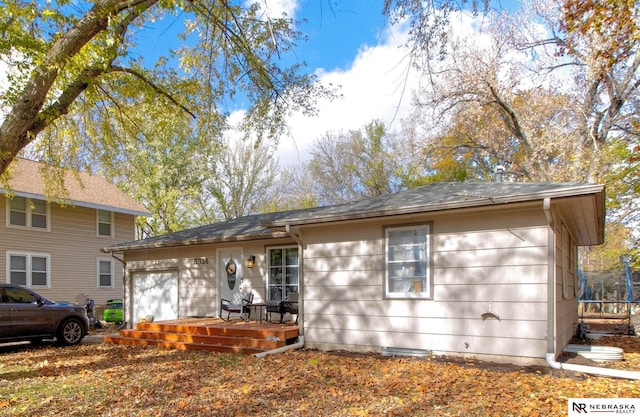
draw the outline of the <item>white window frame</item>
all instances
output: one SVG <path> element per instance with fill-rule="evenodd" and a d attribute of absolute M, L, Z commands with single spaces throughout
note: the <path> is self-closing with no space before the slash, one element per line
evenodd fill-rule
<path fill-rule="evenodd" d="M 285 292 L 288 287 L 296 287 L 298 294 L 300 291 L 300 248 L 296 245 L 287 245 L 285 246 L 277 246 L 267 247 L 267 252 L 266 256 L 267 262 L 267 284 L 266 295 L 268 301 L 273 301 L 271 291 L 272 284 L 271 282 L 272 276 L 271 272 L 272 268 L 283 268 L 283 272 L 285 275 L 283 278 L 283 282 L 279 285 L 283 287 L 283 292 Z M 282 264 L 278 265 L 271 265 L 271 251 L 278 250 L 284 251 L 282 258 Z M 286 264 L 286 249 L 295 249 L 297 252 L 297 264 Z M 286 282 L 286 269 L 297 269 L 297 283 L 293 284 Z M 282 293 L 282 300 L 286 299 L 286 295 Z"/>
<path fill-rule="evenodd" d="M 28 197 L 16 196 L 15 197 L 6 199 L 6 226 L 12 228 L 26 229 L 33 230 L 50 232 L 51 217 L 50 212 L 50 204 L 48 201 L 40 199 L 33 199 Z M 25 209 L 26 225 L 11 224 L 11 203 L 16 198 L 22 198 L 25 202 Z M 33 226 L 33 215 L 38 213 L 33 213 L 33 201 L 43 202 L 45 205 L 46 228 L 38 227 Z"/>
<path fill-rule="evenodd" d="M 433 227 L 431 222 L 411 225 L 390 226 L 384 227 L 385 254 L 384 261 L 384 294 L 387 299 L 433 299 L 433 287 L 432 268 L 433 264 L 432 245 L 432 231 Z M 425 231 L 418 235 L 422 241 L 391 241 L 390 234 L 397 232 L 408 232 Z"/>
<path fill-rule="evenodd" d="M 26 257 L 26 284 L 22 286 L 29 288 L 51 288 L 51 255 L 47 253 L 26 252 L 18 251 L 7 251 L 6 256 L 6 282 L 11 284 L 11 256 L 21 256 Z M 32 275 L 33 271 L 32 266 L 32 261 L 33 257 L 42 258 L 46 259 L 46 285 L 33 285 L 32 280 Z M 22 285 L 21 283 L 16 285 Z"/>
<path fill-rule="evenodd" d="M 115 265 L 114 260 L 110 258 L 97 258 L 96 264 L 97 272 L 97 288 L 115 288 L 115 268 L 114 270 Z M 101 284 L 101 262 L 108 262 L 110 265 L 110 285 L 106 286 Z"/>
<path fill-rule="evenodd" d="M 110 238 L 114 237 L 114 212 L 108 210 L 96 209 L 96 233 L 98 237 L 105 238 Z M 109 213 L 110 223 L 109 222 L 110 227 L 110 231 L 109 235 L 105 235 L 100 233 L 100 212 L 105 212 Z"/>

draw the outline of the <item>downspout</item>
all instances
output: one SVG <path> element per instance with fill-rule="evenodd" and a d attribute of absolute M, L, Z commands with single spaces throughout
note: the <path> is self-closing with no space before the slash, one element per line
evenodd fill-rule
<path fill-rule="evenodd" d="M 303 243 L 299 236 L 292 230 L 290 225 L 288 223 L 285 227 L 286 232 L 288 233 L 290 237 L 296 241 L 300 247 L 301 250 L 303 246 Z"/>
<path fill-rule="evenodd" d="M 546 197 L 543 201 L 543 209 L 546 219 L 548 227 L 547 258 L 547 271 L 548 281 L 547 290 L 548 294 L 547 313 L 547 353 L 551 352 L 555 356 L 555 340 L 556 336 L 555 319 L 556 292 L 555 287 L 555 238 L 553 218 L 551 211 L 551 199 Z"/>
<path fill-rule="evenodd" d="M 254 357 L 259 358 L 263 358 L 268 355 L 281 353 L 289 350 L 302 348 L 304 345 L 304 335 L 300 335 L 295 343 L 277 348 L 271 350 L 258 353 L 254 354 Z"/>
<path fill-rule="evenodd" d="M 299 251 L 299 299 L 298 322 L 304 322 L 304 319 L 300 317 L 301 313 L 303 310 L 303 273 L 304 256 L 303 255 L 304 245 L 301 238 L 293 231 L 291 229 L 290 225 L 286 225 L 285 229 L 289 236 L 297 242 Z M 254 357 L 259 358 L 263 358 L 268 355 L 282 353 L 290 350 L 302 348 L 304 345 L 304 323 L 301 329 L 299 330 L 300 334 L 295 343 L 270 350 L 254 354 Z"/>
<path fill-rule="evenodd" d="M 299 327 L 299 341 L 292 347 L 302 342 L 301 348 L 304 343 L 304 250 L 305 246 L 299 235 L 291 229 L 291 227 L 288 223 L 285 227 L 286 232 L 290 235 L 291 238 L 295 240 L 298 245 L 299 257 L 299 277 L 298 275 L 299 282 L 298 315 L 297 317 L 298 323 L 302 323 Z"/>
<path fill-rule="evenodd" d="M 563 363 L 556 361 L 555 342 L 556 335 L 555 318 L 556 291 L 555 280 L 555 242 L 553 226 L 553 217 L 551 211 L 551 202 L 550 198 L 545 198 L 543 202 L 543 208 L 548 226 L 548 318 L 547 329 L 548 337 L 546 359 L 547 364 L 552 368 L 578 372 L 595 375 L 629 379 L 640 380 L 640 372 L 588 366 Z"/>

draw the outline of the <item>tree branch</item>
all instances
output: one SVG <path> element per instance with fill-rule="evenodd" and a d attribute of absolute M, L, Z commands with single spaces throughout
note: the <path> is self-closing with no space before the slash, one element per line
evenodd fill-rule
<path fill-rule="evenodd" d="M 126 73 L 132 75 L 137 78 L 150 87 L 157 93 L 165 97 L 172 103 L 187 113 L 193 118 L 195 119 L 196 115 L 185 106 L 180 103 L 167 92 L 160 87 L 156 85 L 153 81 L 149 79 L 142 73 L 131 68 L 122 67 L 118 66 L 112 66 L 112 71 L 118 71 Z"/>

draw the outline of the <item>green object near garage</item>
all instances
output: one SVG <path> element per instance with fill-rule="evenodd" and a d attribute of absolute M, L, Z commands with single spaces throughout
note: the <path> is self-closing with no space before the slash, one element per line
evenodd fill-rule
<path fill-rule="evenodd" d="M 123 299 L 112 299 L 107 301 L 107 306 L 103 313 L 103 320 L 107 322 L 113 322 L 117 324 L 121 323 L 123 320 Z"/>

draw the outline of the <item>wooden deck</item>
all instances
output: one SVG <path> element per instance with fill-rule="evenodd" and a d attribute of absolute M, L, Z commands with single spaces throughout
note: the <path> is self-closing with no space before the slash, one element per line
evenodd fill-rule
<path fill-rule="evenodd" d="M 121 330 L 117 336 L 108 336 L 104 338 L 105 343 L 110 343 L 126 345 L 143 345 L 186 350 L 200 350 L 220 352 L 230 352 L 244 354 L 253 354 L 281 347 L 296 342 L 300 330 L 296 324 L 260 322 L 255 321 L 245 322 L 240 319 L 233 319 L 229 322 L 216 318 L 190 318 L 167 321 L 163 321 L 148 323 L 137 323 L 135 329 L 129 329 Z"/>

